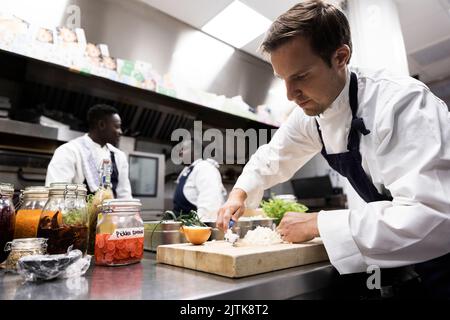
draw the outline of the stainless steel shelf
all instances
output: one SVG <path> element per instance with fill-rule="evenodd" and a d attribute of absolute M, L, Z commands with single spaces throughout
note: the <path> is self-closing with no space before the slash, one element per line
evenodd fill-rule
<path fill-rule="evenodd" d="M 48 127 L 36 124 L 18 121 L 7 119 L 0 119 L 0 132 L 15 135 L 53 140 L 57 140 L 58 134 L 58 129 L 56 128 Z"/>

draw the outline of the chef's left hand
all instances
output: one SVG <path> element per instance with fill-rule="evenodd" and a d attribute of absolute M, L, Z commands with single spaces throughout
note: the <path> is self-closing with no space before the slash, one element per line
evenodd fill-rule
<path fill-rule="evenodd" d="M 308 241 L 320 236 L 317 224 L 317 218 L 318 212 L 311 213 L 287 212 L 279 224 L 277 230 L 281 235 L 283 240 L 288 242 L 299 243 Z"/>

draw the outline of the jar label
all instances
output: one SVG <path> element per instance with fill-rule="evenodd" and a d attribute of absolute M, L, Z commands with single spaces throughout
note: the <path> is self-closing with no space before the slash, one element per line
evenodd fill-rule
<path fill-rule="evenodd" d="M 124 239 L 139 238 L 143 238 L 144 236 L 144 227 L 137 227 L 133 228 L 121 228 L 115 229 L 113 233 L 110 236 L 108 240 L 119 240 Z"/>

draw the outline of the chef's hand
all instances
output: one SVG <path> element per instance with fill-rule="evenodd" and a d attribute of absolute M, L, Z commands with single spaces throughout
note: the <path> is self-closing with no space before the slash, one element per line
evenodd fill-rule
<path fill-rule="evenodd" d="M 220 208 L 217 216 L 216 225 L 220 230 L 226 231 L 228 228 L 229 222 L 232 217 L 235 222 L 239 219 L 239 217 L 243 215 L 245 210 L 245 199 L 248 197 L 245 191 L 241 189 L 233 189 L 230 193 L 228 199 L 222 207 Z"/>
<path fill-rule="evenodd" d="M 311 213 L 287 212 L 282 219 L 277 228 L 277 230 L 280 234 L 283 240 L 288 242 L 299 243 L 308 241 L 320 236 L 317 223 L 318 212 Z"/>

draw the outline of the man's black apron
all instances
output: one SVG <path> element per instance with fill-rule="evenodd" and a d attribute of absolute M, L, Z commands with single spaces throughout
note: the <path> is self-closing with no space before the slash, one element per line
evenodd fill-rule
<path fill-rule="evenodd" d="M 357 295 L 362 298 L 381 296 L 386 297 L 428 297 L 450 299 L 450 253 L 436 259 L 406 267 L 385 269 L 381 269 L 381 292 L 377 290 L 368 291 L 366 281 L 370 274 L 357 274 L 340 276 L 342 284 L 348 290 L 355 290 L 349 283 L 353 283 L 357 288 L 355 292 L 348 294 L 353 298 Z M 347 179 L 361 198 L 367 202 L 382 201 L 393 201 L 391 196 L 380 194 L 364 171 L 362 165 L 362 158 L 359 151 L 360 139 L 360 134 L 366 135 L 370 133 L 366 128 L 362 118 L 357 118 L 358 102 L 358 87 L 356 74 L 352 72 L 349 91 L 350 105 L 352 112 L 352 121 L 348 141 L 347 152 L 336 154 L 327 154 L 319 125 L 316 121 L 319 134 L 323 147 L 321 152 L 331 167 Z"/>
<path fill-rule="evenodd" d="M 117 198 L 117 193 L 116 191 L 119 179 L 119 174 L 115 158 L 114 152 L 110 151 L 111 162 L 112 166 L 111 179 L 112 189 L 114 196 L 114 198 Z M 87 194 L 93 194 L 97 191 L 95 190 L 92 191 L 87 183 L 86 179 L 84 182 L 87 188 Z"/>
<path fill-rule="evenodd" d="M 187 172 L 180 176 L 177 187 L 175 191 L 173 203 L 174 208 L 173 212 L 178 216 L 182 214 L 188 214 L 192 210 L 197 211 L 197 206 L 191 203 L 185 196 L 183 192 L 184 187 L 188 178 L 194 169 L 194 165 L 188 166 Z"/>

